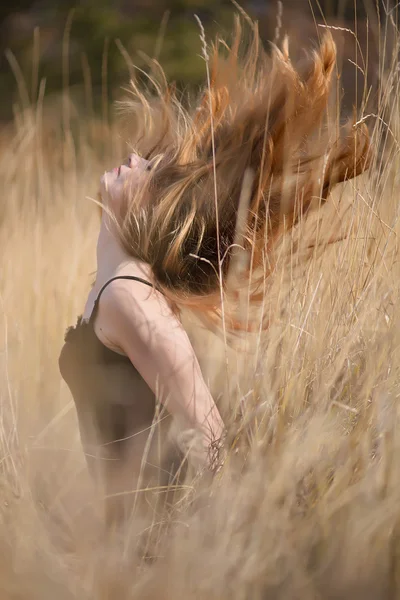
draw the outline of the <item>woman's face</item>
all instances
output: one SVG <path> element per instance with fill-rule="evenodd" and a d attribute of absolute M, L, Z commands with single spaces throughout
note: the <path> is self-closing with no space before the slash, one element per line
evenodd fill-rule
<path fill-rule="evenodd" d="M 117 213 L 121 207 L 123 199 L 127 192 L 133 195 L 145 184 L 146 178 L 149 168 L 150 162 L 134 153 L 129 155 L 127 161 L 123 164 L 106 173 L 101 177 L 100 184 L 100 192 L 103 200 L 106 204 L 110 204 L 110 208 Z"/>

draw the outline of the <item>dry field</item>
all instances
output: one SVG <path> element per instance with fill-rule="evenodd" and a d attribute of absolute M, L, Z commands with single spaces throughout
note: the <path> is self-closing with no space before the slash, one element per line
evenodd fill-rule
<path fill-rule="evenodd" d="M 398 149 L 400 144 L 398 66 L 394 57 L 392 66 L 382 79 L 378 114 L 366 116 L 376 154 L 370 173 L 336 190 L 329 204 L 317 212 L 313 222 L 294 231 L 283 243 L 275 273 L 267 282 L 263 309 L 271 322 L 268 330 L 225 348 L 221 340 L 201 329 L 188 315 L 187 324 L 213 392 L 230 427 L 232 451 L 221 474 L 214 481 L 188 480 L 177 496 L 176 505 L 167 510 L 159 506 L 146 519 L 132 518 L 123 540 L 103 539 L 98 500 L 85 468 L 71 396 L 59 377 L 57 361 L 65 329 L 79 314 L 94 273 L 98 210 L 89 198 L 96 197 L 98 179 L 104 169 L 117 163 L 126 150 L 118 127 L 103 124 L 87 113 L 81 114 L 65 94 L 58 103 L 46 101 L 43 85 L 33 90 L 37 102 L 30 102 L 31 91 L 20 79 L 20 105 L 13 125 L 0 131 L 0 256 L 0 460 L 0 599 L 8 600 L 132 598 L 229 600 L 343 598 L 400 598 L 400 350 L 400 282 Z M 154 490 L 161 497 L 165 490 Z"/>

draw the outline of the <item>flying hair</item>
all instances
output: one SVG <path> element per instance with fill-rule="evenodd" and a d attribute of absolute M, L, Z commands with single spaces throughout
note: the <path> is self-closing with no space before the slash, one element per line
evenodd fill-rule
<path fill-rule="evenodd" d="M 230 267 L 238 247 L 237 224 L 243 184 L 247 172 L 246 212 L 241 211 L 240 247 L 252 258 L 242 272 L 240 284 L 246 285 L 250 276 L 255 288 L 253 299 L 257 298 L 257 284 L 267 276 L 272 263 L 266 258 L 279 238 L 312 210 L 313 201 L 326 202 L 334 185 L 361 174 L 368 166 L 370 158 L 369 136 L 365 123 L 354 126 L 352 122 L 332 132 L 326 117 L 332 77 L 336 64 L 336 47 L 331 35 L 327 32 L 300 72 L 290 61 L 287 37 L 280 48 L 272 44 L 270 54 L 262 47 L 256 24 L 251 27 L 250 40 L 244 38 L 241 22 L 237 17 L 231 45 L 218 38 L 207 52 L 209 79 L 194 102 L 183 101 L 174 87 L 168 84 L 160 67 L 151 91 L 142 89 L 132 81 L 131 95 L 124 105 L 135 125 L 134 149 L 151 160 L 151 169 L 143 190 L 133 193 L 126 187 L 123 215 L 118 224 L 118 234 L 127 253 L 151 265 L 156 284 L 174 304 L 217 315 L 221 309 L 221 289 L 226 293 Z"/>

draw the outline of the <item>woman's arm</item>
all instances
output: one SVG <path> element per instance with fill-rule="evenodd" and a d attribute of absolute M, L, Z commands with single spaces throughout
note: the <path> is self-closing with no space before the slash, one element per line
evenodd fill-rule
<path fill-rule="evenodd" d="M 207 452 L 211 444 L 221 439 L 224 431 L 224 425 L 221 417 L 202 375 L 199 364 L 187 334 L 162 295 L 139 282 L 122 280 L 117 280 L 110 285 L 103 294 L 99 309 L 99 321 L 107 324 L 108 337 L 126 354 L 148 385 L 172 415 L 184 420 L 186 426 L 198 430 L 202 435 L 204 450 Z"/>

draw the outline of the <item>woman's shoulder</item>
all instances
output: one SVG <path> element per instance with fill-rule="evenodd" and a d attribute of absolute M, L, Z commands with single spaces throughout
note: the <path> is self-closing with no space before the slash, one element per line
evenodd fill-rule
<path fill-rule="evenodd" d="M 111 281 L 103 291 L 99 305 L 99 309 L 107 319 L 127 320 L 131 321 L 139 318 L 149 320 L 165 314 L 169 315 L 172 312 L 164 295 L 158 290 L 150 277 L 146 277 L 142 274 L 126 274 L 117 276 Z"/>
<path fill-rule="evenodd" d="M 104 335 L 110 343 L 121 349 L 129 357 L 136 356 L 139 347 L 144 352 L 149 353 L 151 348 L 155 349 L 170 342 L 171 337 L 176 336 L 183 339 L 186 334 L 179 319 L 174 313 L 167 300 L 161 293 L 154 288 L 135 280 L 114 280 L 104 292 L 104 299 L 99 304 L 99 317 L 97 323 L 99 337 Z"/>

